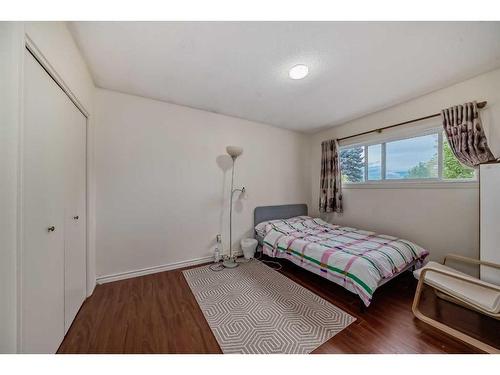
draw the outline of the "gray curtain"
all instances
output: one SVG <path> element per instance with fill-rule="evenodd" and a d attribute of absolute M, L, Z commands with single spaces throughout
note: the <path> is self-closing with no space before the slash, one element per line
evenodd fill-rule
<path fill-rule="evenodd" d="M 322 142 L 320 188 L 319 207 L 319 211 L 323 213 L 326 212 L 342 212 L 342 197 L 341 184 L 340 161 L 338 153 L 339 148 L 337 140 L 330 140 Z"/>
<path fill-rule="evenodd" d="M 457 159 L 463 164 L 469 167 L 476 167 L 480 164 L 496 160 L 488 146 L 488 144 L 481 122 L 476 102 L 472 102 L 451 107 L 441 111 L 441 115 L 445 132 L 451 148 Z"/>

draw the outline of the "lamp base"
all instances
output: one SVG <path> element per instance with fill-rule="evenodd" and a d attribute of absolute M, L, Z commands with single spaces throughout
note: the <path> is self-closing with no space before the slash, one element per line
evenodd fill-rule
<path fill-rule="evenodd" d="M 235 260 L 231 258 L 229 259 L 228 259 L 223 262 L 223 266 L 226 268 L 234 268 L 238 266 L 239 264 L 235 262 Z"/>

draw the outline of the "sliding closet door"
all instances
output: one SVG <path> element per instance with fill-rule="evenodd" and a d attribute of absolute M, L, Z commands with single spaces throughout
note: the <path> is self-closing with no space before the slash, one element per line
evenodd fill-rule
<path fill-rule="evenodd" d="M 60 109 L 66 106 L 67 96 L 43 69 L 27 50 L 25 56 L 24 110 L 23 149 L 23 250 L 21 256 L 21 350 L 26 353 L 52 353 L 56 351 L 64 335 L 64 237 L 65 185 L 64 141 L 66 120 Z"/>
<path fill-rule="evenodd" d="M 66 125 L 66 149 L 65 153 L 66 169 L 65 241 L 65 334 L 69 328 L 86 296 L 86 193 L 86 119 L 78 109 L 70 102 L 66 107 L 67 116 L 69 120 Z"/>
<path fill-rule="evenodd" d="M 30 53 L 26 49 L 25 56 L 23 170 L 23 242 L 21 278 L 21 350 L 26 353 L 55 353 L 58 348 L 85 298 L 86 290 L 86 118 Z"/>

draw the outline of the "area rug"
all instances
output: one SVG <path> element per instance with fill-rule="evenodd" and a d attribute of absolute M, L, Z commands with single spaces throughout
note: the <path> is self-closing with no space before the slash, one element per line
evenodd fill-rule
<path fill-rule="evenodd" d="M 344 311 L 257 260 L 253 260 L 247 263 L 242 263 L 236 268 L 215 272 L 204 266 L 184 271 L 184 275 L 211 329 L 224 353 L 238 353 L 261 354 L 273 353 L 304 354 L 309 353 L 351 324 L 356 319 Z"/>

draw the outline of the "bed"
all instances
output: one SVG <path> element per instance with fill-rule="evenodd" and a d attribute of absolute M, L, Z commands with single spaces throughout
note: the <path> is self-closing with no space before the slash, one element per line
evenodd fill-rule
<path fill-rule="evenodd" d="M 421 247 L 407 240 L 358 229 L 331 224 L 321 219 L 308 216 L 307 205 L 303 204 L 257 207 L 254 214 L 255 233 L 264 254 L 273 258 L 284 258 L 341 286 L 358 295 L 365 306 L 369 306 L 377 288 L 407 270 L 419 268 L 425 263 L 429 252 Z"/>

